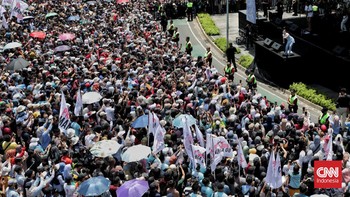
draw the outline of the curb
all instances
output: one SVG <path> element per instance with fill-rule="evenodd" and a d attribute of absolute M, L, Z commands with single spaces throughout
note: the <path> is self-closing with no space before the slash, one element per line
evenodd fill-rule
<path fill-rule="evenodd" d="M 196 16 L 196 21 L 199 26 L 202 33 L 209 42 L 210 42 L 211 46 L 212 46 L 223 54 L 225 54 L 225 52 L 224 52 L 214 43 L 214 39 L 210 36 L 207 35 L 204 30 L 198 18 L 198 16 Z M 301 102 L 306 104 L 307 105 L 312 107 L 317 110 L 321 110 L 322 108 L 322 107 L 307 100 L 299 96 L 298 97 L 298 98 Z M 288 89 L 284 89 L 279 87 L 274 87 L 281 91 L 281 94 L 288 96 L 286 94 L 290 95 L 291 94 L 289 90 Z M 245 74 L 246 68 L 242 66 L 237 62 L 236 61 L 237 66 L 239 66 Z M 265 85 L 269 87 L 271 87 L 270 85 L 264 84 Z M 235 56 L 236 60 L 238 60 L 237 56 Z"/>
<path fill-rule="evenodd" d="M 214 39 L 210 36 L 206 34 L 198 18 L 198 16 L 196 16 L 196 21 L 199 26 L 202 33 L 206 38 L 209 42 L 210 40 L 211 45 L 215 47 L 214 48 L 221 52 L 221 53 L 225 55 L 225 52 L 220 49 L 214 42 Z M 236 65 L 240 67 L 240 69 L 242 69 L 245 73 L 246 69 L 246 68 L 242 66 L 236 61 Z M 236 55 L 235 58 L 237 60 L 239 59 Z M 242 49 L 241 52 L 242 54 Z"/>

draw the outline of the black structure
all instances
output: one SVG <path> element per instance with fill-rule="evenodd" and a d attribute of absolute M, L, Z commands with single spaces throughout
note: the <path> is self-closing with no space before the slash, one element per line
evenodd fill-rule
<path fill-rule="evenodd" d="M 318 32 L 313 32 L 309 33 L 304 30 L 307 26 L 305 17 L 297 17 L 280 20 L 273 19 L 271 20 L 257 21 L 256 27 L 259 31 L 259 35 L 263 38 L 262 42 L 255 42 L 256 48 L 255 53 L 255 65 L 265 80 L 282 87 L 287 88 L 293 82 L 302 82 L 308 84 L 318 84 L 336 91 L 341 87 L 345 87 L 350 89 L 350 79 L 345 71 L 350 65 L 350 56 L 349 51 L 350 47 L 350 34 L 347 32 L 340 33 L 332 28 L 328 28 L 334 23 L 329 23 L 324 22 L 322 29 L 318 29 Z M 282 30 L 285 26 L 289 33 L 294 37 L 295 41 L 293 48 L 294 55 L 284 56 L 283 54 L 285 45 L 281 44 L 282 40 Z M 242 28 L 241 24 L 247 23 L 245 13 L 240 11 L 239 15 L 239 28 Z M 269 48 L 264 42 L 266 38 L 274 42 Z M 273 44 L 274 48 L 278 50 L 271 49 Z"/>

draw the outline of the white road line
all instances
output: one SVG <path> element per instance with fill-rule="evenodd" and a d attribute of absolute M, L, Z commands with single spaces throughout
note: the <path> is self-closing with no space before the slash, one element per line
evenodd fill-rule
<path fill-rule="evenodd" d="M 200 41 L 193 31 L 188 21 L 187 24 L 191 32 L 197 41 L 204 49 L 205 51 L 206 49 L 206 48 Z M 285 98 L 283 98 L 275 94 L 269 90 L 263 87 L 259 86 L 259 88 L 264 90 L 265 91 L 270 93 L 278 98 L 282 100 L 285 100 Z M 224 67 L 225 67 L 225 64 L 224 64 L 220 61 L 214 56 L 213 58 L 220 64 Z M 246 77 L 244 76 L 241 74 L 240 75 L 238 72 L 236 74 L 242 78 L 244 79 Z"/>

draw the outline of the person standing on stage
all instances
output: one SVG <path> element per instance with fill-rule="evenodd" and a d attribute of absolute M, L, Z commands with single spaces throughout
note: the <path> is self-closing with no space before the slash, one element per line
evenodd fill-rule
<path fill-rule="evenodd" d="M 284 29 L 282 34 L 283 40 L 283 44 L 284 44 L 286 40 L 285 51 L 285 55 L 289 55 L 293 54 L 292 49 L 293 44 L 295 43 L 295 39 L 287 32 L 285 28 Z"/>

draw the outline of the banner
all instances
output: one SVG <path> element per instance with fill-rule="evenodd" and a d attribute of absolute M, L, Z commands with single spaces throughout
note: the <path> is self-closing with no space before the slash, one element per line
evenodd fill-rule
<path fill-rule="evenodd" d="M 256 7 L 255 0 L 247 0 L 246 18 L 246 20 L 254 24 L 256 24 Z"/>
<path fill-rule="evenodd" d="M 10 18 L 14 16 L 18 19 L 16 20 L 22 20 L 23 18 L 23 14 L 24 10 L 25 10 L 29 7 L 28 4 L 20 0 L 13 0 L 11 8 L 11 13 Z"/>
<path fill-rule="evenodd" d="M 220 137 L 213 138 L 214 155 L 214 156 L 220 153 L 221 152 L 223 152 L 223 156 L 228 157 L 232 157 L 233 155 L 233 151 L 230 145 L 226 139 L 224 137 L 220 136 Z"/>
<path fill-rule="evenodd" d="M 161 150 L 165 148 L 164 138 L 165 134 L 165 130 L 159 125 L 156 130 L 155 132 L 154 141 L 152 149 L 152 151 L 155 155 L 156 154 L 161 151 Z"/>
<path fill-rule="evenodd" d="M 195 125 L 196 137 L 199 143 L 202 147 L 205 147 L 204 138 L 202 133 L 199 129 L 197 125 Z"/>
<path fill-rule="evenodd" d="M 190 159 L 193 160 L 193 156 L 191 148 L 193 148 L 190 146 L 194 143 L 192 133 L 189 126 L 188 127 L 187 119 L 183 118 L 182 120 L 184 123 L 185 127 L 183 129 L 184 145 L 186 151 Z"/>
<path fill-rule="evenodd" d="M 239 166 L 243 167 L 241 168 L 246 168 L 248 165 L 243 153 L 242 147 L 240 142 L 238 139 L 238 148 L 237 146 L 238 150 L 237 149 L 238 162 Z"/>
<path fill-rule="evenodd" d="M 229 143 L 228 142 L 224 137 L 221 136 L 219 137 L 212 138 L 212 143 L 213 151 L 214 151 L 211 165 L 211 169 L 213 172 L 216 168 L 217 164 L 219 164 L 223 158 L 224 157 L 232 157 L 233 155 L 233 151 Z"/>
<path fill-rule="evenodd" d="M 202 168 L 206 168 L 205 160 L 206 154 L 206 149 L 200 146 L 192 145 L 190 146 L 192 146 L 193 158 L 194 158 L 193 161 L 195 167 L 196 167 L 198 163 Z"/>
<path fill-rule="evenodd" d="M 58 125 L 61 132 L 66 133 L 66 130 L 69 128 L 70 124 L 70 118 L 69 109 L 66 103 L 66 101 L 65 96 L 63 92 L 61 92 L 61 101 L 60 108 L 59 119 L 59 123 Z"/>
<path fill-rule="evenodd" d="M 80 90 L 80 88 L 77 92 L 76 98 L 76 102 L 74 110 L 74 114 L 77 116 L 81 116 L 82 115 L 83 105 L 82 98 Z"/>
<path fill-rule="evenodd" d="M 155 135 L 155 132 L 157 128 L 160 124 L 160 122 L 158 116 L 152 112 L 149 112 L 148 117 L 148 134 L 153 133 L 151 134 Z"/>
<path fill-rule="evenodd" d="M 280 156 L 277 152 L 277 155 L 275 159 L 275 152 L 272 152 L 270 156 L 268 167 L 267 171 L 266 182 L 272 189 L 276 189 L 281 187 L 282 185 L 282 176 L 281 167 Z"/>

